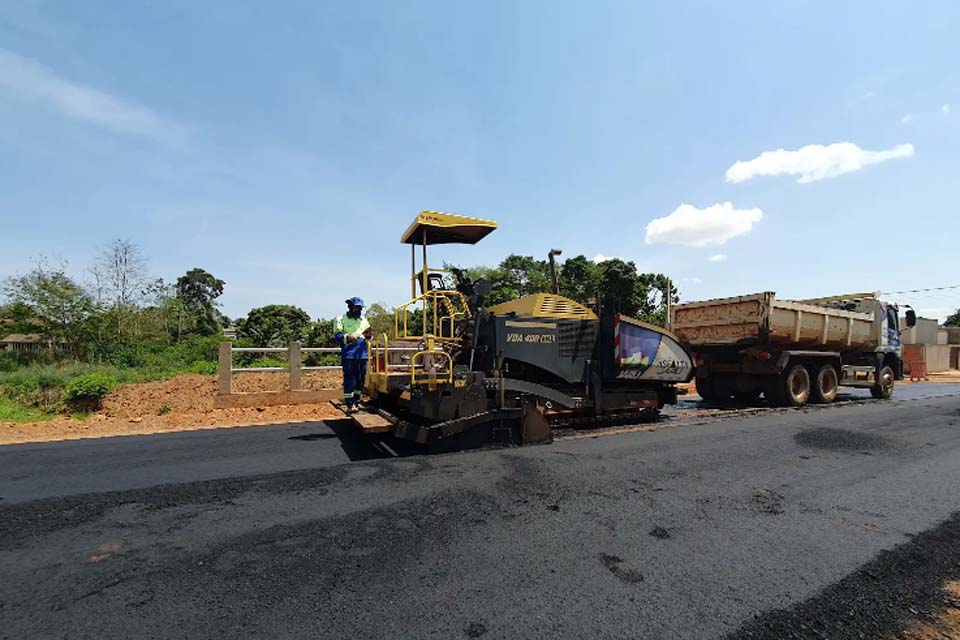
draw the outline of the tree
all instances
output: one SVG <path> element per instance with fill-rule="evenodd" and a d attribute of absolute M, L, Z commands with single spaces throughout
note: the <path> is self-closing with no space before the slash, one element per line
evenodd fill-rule
<path fill-rule="evenodd" d="M 7 278 L 4 282 L 4 294 L 20 311 L 22 320 L 27 321 L 26 312 L 27 307 L 32 313 L 34 318 L 29 319 L 35 329 L 46 341 L 49 347 L 64 346 L 76 353 L 80 351 L 83 343 L 81 339 L 87 328 L 87 323 L 96 310 L 94 302 L 90 295 L 66 274 L 65 265 L 55 268 L 48 267 L 44 261 L 40 259 L 32 271 L 24 275 Z"/>
<path fill-rule="evenodd" d="M 97 294 L 111 297 L 114 305 L 124 307 L 132 306 L 140 300 L 146 276 L 146 261 L 137 245 L 130 240 L 115 239 L 99 251 L 92 273 Z"/>
<path fill-rule="evenodd" d="M 944 326 L 960 326 L 960 308 L 958 308 L 956 312 L 949 316 L 947 318 L 944 323 Z"/>
<path fill-rule="evenodd" d="M 5 321 L 0 326 L 0 337 L 15 333 L 23 333 L 27 334 L 40 333 L 40 326 L 38 318 L 30 306 L 22 302 L 10 302 L 12 303 L 0 306 L 0 320 Z"/>
<path fill-rule="evenodd" d="M 146 276 L 146 262 L 138 246 L 129 240 L 116 239 L 100 249 L 91 273 L 93 280 L 93 287 L 99 304 L 105 304 L 108 299 L 110 304 L 107 314 L 110 320 L 109 324 L 115 329 L 117 339 L 121 344 L 129 342 L 129 325 L 138 304 L 142 299 Z"/>
<path fill-rule="evenodd" d="M 550 290 L 551 283 L 548 264 L 546 260 L 537 260 L 530 256 L 523 256 L 512 254 L 504 259 L 498 267 L 504 280 L 503 284 L 516 292 L 515 297 L 521 297 L 534 293 L 545 292 Z"/>
<path fill-rule="evenodd" d="M 667 300 L 670 295 L 671 305 L 679 302 L 678 290 L 669 278 L 662 274 L 648 273 L 639 274 L 638 283 L 637 299 L 640 305 L 636 316 L 645 321 L 661 326 L 666 326 Z"/>
<path fill-rule="evenodd" d="M 246 318 L 238 322 L 238 337 L 244 339 L 252 341 L 256 346 L 286 346 L 289 341 L 302 340 L 307 336 L 307 330 L 311 322 L 310 316 L 303 310 L 293 305 L 268 305 L 263 307 L 252 309 L 248 314 Z"/>
<path fill-rule="evenodd" d="M 666 297 L 670 295 L 673 302 L 678 302 L 677 290 L 665 275 L 650 273 L 639 274 L 633 262 L 615 258 L 602 262 L 599 266 L 599 284 L 603 305 L 607 310 L 631 316 L 662 326 L 666 324 Z"/>
<path fill-rule="evenodd" d="M 371 331 L 373 338 L 380 340 L 383 334 L 385 334 L 392 339 L 394 335 L 394 313 L 386 308 L 384 304 L 379 302 L 373 304 L 366 309 L 365 315 L 371 327 Z"/>
<path fill-rule="evenodd" d="M 599 265 L 582 255 L 565 260 L 560 266 L 558 274 L 558 283 L 561 294 L 588 306 L 597 296 L 602 273 Z"/>
<path fill-rule="evenodd" d="M 630 316 L 637 316 L 642 305 L 641 298 L 638 294 L 644 293 L 635 264 L 631 261 L 614 258 L 600 263 L 600 285 L 602 305 L 606 309 L 615 313 L 620 313 Z"/>
<path fill-rule="evenodd" d="M 534 293 L 549 291 L 551 282 L 547 260 L 537 260 L 531 256 L 524 256 L 511 254 L 496 267 L 476 266 L 466 270 L 468 276 L 473 280 L 484 278 L 491 283 L 492 289 L 486 301 L 488 305 L 494 305 Z"/>
<path fill-rule="evenodd" d="M 143 295 L 147 305 L 140 313 L 142 322 L 146 327 L 145 335 L 149 336 L 154 339 L 171 339 L 179 342 L 184 335 L 194 332 L 197 320 L 177 294 L 176 285 L 165 282 L 161 277 L 145 285 Z"/>
<path fill-rule="evenodd" d="M 201 268 L 194 268 L 178 279 L 176 285 L 176 297 L 194 317 L 195 332 L 204 335 L 216 335 L 222 330 L 215 300 L 223 293 L 225 283 Z"/>
<path fill-rule="evenodd" d="M 333 339 L 334 329 L 334 324 L 333 319 L 326 319 L 320 318 L 308 326 L 304 338 L 304 345 L 310 347 L 333 347 L 337 346 Z"/>

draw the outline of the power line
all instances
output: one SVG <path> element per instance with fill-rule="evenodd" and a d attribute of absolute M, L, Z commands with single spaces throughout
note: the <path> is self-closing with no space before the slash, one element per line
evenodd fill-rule
<path fill-rule="evenodd" d="M 960 285 L 951 285 L 947 286 L 908 290 L 888 292 L 882 292 L 881 295 L 889 295 L 900 294 L 915 293 L 937 291 L 956 289 L 960 288 Z"/>

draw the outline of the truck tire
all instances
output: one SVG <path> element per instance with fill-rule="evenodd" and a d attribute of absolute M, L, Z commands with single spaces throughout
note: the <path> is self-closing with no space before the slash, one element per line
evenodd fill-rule
<path fill-rule="evenodd" d="M 820 368 L 810 372 L 814 380 L 811 391 L 810 400 L 811 403 L 825 404 L 833 402 L 836 397 L 838 389 L 838 377 L 836 368 L 830 364 L 824 364 Z"/>
<path fill-rule="evenodd" d="M 779 376 L 772 381 L 767 394 L 768 401 L 775 406 L 788 406 L 797 407 L 805 405 L 809 400 L 811 389 L 811 382 L 809 372 L 802 364 L 795 364 L 790 366 Z"/>
<path fill-rule="evenodd" d="M 880 370 L 878 383 L 870 388 L 870 392 L 873 398 L 880 399 L 891 399 L 894 389 L 894 370 L 888 365 L 884 365 Z"/>

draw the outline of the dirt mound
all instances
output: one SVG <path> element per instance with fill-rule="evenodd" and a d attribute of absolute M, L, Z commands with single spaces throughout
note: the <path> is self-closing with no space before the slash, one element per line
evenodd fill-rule
<path fill-rule="evenodd" d="M 104 399 L 102 414 L 108 417 L 131 418 L 163 414 L 206 413 L 213 412 L 213 397 L 218 391 L 217 376 L 188 374 L 161 381 L 121 385 Z M 286 390 L 289 376 L 284 372 L 251 372 L 235 374 L 233 382 L 234 393 L 243 393 Z M 339 388 L 341 381 L 340 373 L 336 371 L 309 371 L 302 374 L 302 387 L 306 389 Z"/>

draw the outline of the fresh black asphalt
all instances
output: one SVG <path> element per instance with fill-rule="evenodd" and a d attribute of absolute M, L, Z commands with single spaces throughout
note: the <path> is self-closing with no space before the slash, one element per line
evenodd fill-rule
<path fill-rule="evenodd" d="M 940 582 L 959 578 L 960 395 L 888 402 L 851 402 L 827 408 L 770 412 L 647 431 L 561 441 L 554 445 L 434 456 L 393 457 L 355 441 L 338 425 L 310 424 L 2 447 L 0 460 L 0 638 L 669 638 L 880 637 L 936 610 Z"/>

